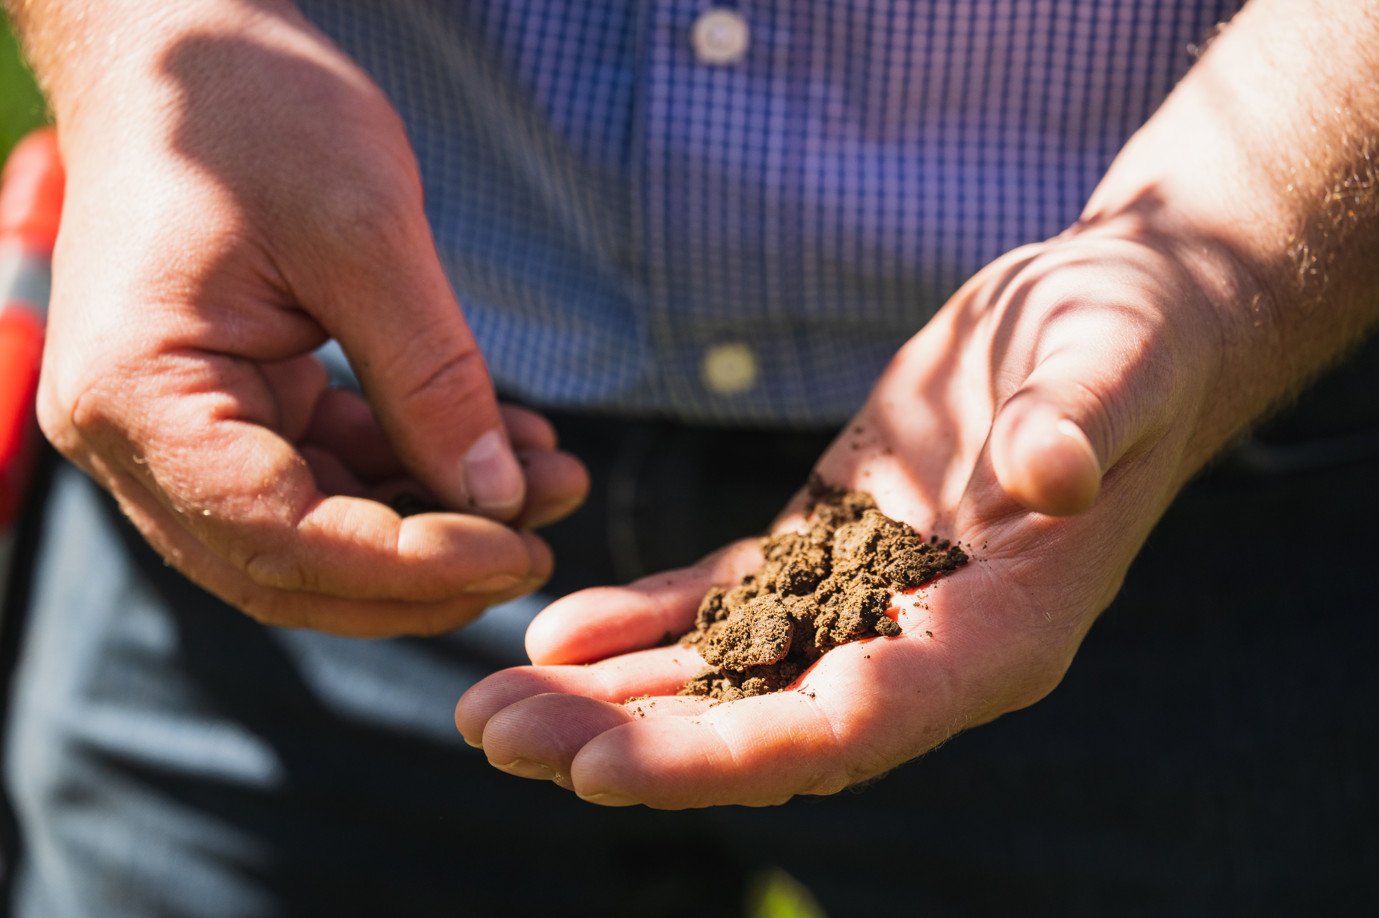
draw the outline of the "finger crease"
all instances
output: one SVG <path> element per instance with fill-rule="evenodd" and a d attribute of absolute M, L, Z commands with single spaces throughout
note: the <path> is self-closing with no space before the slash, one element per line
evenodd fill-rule
<path fill-rule="evenodd" d="M 808 792 L 828 794 L 834 793 L 852 783 L 851 769 L 847 768 L 844 744 L 833 724 L 832 719 L 816 698 L 809 695 L 801 695 L 816 718 L 822 725 L 829 739 L 830 751 L 829 760 L 832 764 L 825 774 L 818 779 Z M 841 779 L 834 777 L 841 769 L 842 773 Z"/>

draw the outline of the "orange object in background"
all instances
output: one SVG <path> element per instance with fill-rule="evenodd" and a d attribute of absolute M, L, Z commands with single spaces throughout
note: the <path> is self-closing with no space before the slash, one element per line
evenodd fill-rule
<path fill-rule="evenodd" d="M 33 412 L 41 361 L 50 275 L 50 260 L 62 209 L 64 175 L 54 131 L 49 127 L 31 133 L 14 148 L 0 179 L 0 536 L 10 529 L 21 511 L 34 460 L 37 431 Z"/>

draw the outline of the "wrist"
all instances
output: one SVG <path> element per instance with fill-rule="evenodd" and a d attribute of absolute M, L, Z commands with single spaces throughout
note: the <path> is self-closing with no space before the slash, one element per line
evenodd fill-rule
<path fill-rule="evenodd" d="M 196 35 L 241 36 L 251 39 L 285 20 L 306 25 L 291 0 L 260 0 L 252 5 L 232 0 L 180 0 L 176 4 L 144 0 L 133 2 L 81 2 L 77 0 L 12 0 L 7 4 L 18 35 L 53 114 L 65 135 L 86 122 L 116 118 L 132 107 L 167 106 L 171 100 L 157 88 L 169 82 L 165 71 L 167 56 L 181 42 Z"/>
<path fill-rule="evenodd" d="M 1191 276 L 1209 306 L 1219 333 L 1216 379 L 1202 410 L 1192 449 L 1196 467 L 1300 389 L 1379 321 L 1379 264 L 1373 257 L 1379 238 L 1379 94 L 1373 79 L 1379 24 L 1371 6 L 1338 0 L 1308 4 L 1255 0 L 1224 30 L 1152 119 L 1128 143 L 1090 199 L 1082 220 L 1093 223 L 1132 213 L 1146 223 Z"/>

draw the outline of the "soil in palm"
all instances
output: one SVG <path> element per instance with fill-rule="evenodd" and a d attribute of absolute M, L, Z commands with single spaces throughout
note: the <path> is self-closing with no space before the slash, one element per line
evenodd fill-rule
<path fill-rule="evenodd" d="M 680 642 L 697 649 L 709 665 L 683 687 L 679 694 L 704 696 L 725 701 L 785 689 L 822 655 L 838 645 L 864 638 L 898 636 L 901 627 L 890 616 L 892 595 L 918 587 L 965 564 L 969 557 L 960 547 L 934 536 L 926 539 L 908 525 L 880 513 L 871 494 L 829 486 L 817 477 L 810 480 L 806 530 L 782 533 L 762 539 L 764 564 L 731 589 L 711 588 L 700 603 L 695 626 Z"/>

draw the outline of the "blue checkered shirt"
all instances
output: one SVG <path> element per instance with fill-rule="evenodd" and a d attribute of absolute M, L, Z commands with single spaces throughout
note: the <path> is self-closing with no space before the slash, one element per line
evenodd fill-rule
<path fill-rule="evenodd" d="M 374 75 L 405 118 L 424 174 L 429 213 L 444 262 L 501 390 L 538 405 L 728 423 L 811 425 L 838 422 L 856 409 L 886 361 L 974 270 L 1013 246 L 1050 236 L 1069 224 L 1125 139 L 1149 116 L 1191 62 L 1191 48 L 1240 5 L 1232 0 L 755 0 L 720 4 L 730 19 L 706 50 L 695 29 L 713 5 L 705 0 L 304 0 L 303 10 Z"/>

